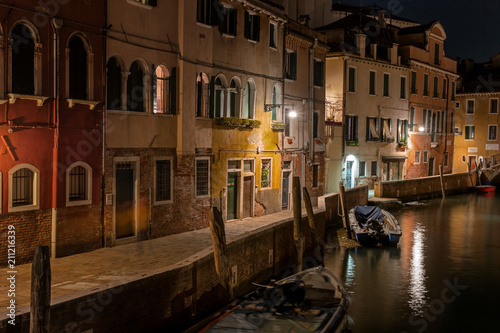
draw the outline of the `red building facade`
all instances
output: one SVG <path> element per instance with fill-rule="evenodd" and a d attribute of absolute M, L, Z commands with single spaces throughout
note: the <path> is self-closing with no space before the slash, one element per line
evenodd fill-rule
<path fill-rule="evenodd" d="M 10 225 L 16 230 L 16 264 L 30 261 L 37 245 L 50 245 L 53 258 L 91 250 L 101 246 L 101 167 L 102 145 L 103 55 L 105 42 L 103 35 L 105 19 L 104 2 L 72 2 L 70 7 L 67 1 L 56 1 L 46 6 L 23 0 L 11 5 L 0 4 L 0 14 L 3 18 L 0 30 L 0 235 L 6 235 Z M 6 242 L 2 242 L 0 260 L 6 262 Z"/>

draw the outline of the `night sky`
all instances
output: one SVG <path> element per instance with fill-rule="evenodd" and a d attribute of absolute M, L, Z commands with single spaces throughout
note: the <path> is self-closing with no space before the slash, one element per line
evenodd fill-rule
<path fill-rule="evenodd" d="M 342 3 L 357 5 L 377 5 L 388 9 L 393 8 L 393 14 L 414 20 L 423 24 L 437 20 L 444 26 L 447 36 L 445 43 L 445 52 L 447 57 L 454 59 L 459 56 L 461 59 L 470 58 L 478 62 L 484 62 L 489 60 L 491 56 L 500 52 L 500 0 L 377 0 L 341 0 Z"/>

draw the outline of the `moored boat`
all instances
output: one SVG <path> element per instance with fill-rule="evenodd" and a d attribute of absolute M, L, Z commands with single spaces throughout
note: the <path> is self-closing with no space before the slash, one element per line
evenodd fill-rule
<path fill-rule="evenodd" d="M 396 218 L 390 213 L 376 206 L 357 206 L 349 211 L 349 219 L 351 230 L 354 234 L 358 242 L 363 245 L 374 245 L 378 244 L 387 245 L 397 245 L 402 234 L 400 225 Z"/>
<path fill-rule="evenodd" d="M 347 293 L 338 278 L 330 271 L 322 267 L 315 267 L 290 276 L 269 285 L 256 285 L 257 289 L 236 305 L 227 311 L 219 315 L 198 332 L 224 333 L 229 332 L 286 332 L 309 333 L 346 332 L 348 320 L 347 311 L 349 303 Z"/>
<path fill-rule="evenodd" d="M 476 192 L 483 193 L 488 193 L 495 192 L 496 188 L 494 185 L 477 185 L 479 186 L 475 186 Z"/>

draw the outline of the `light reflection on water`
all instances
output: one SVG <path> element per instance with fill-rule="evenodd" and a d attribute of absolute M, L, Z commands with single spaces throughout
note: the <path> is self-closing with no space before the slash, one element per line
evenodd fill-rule
<path fill-rule="evenodd" d="M 417 314 L 422 314 L 424 308 L 428 305 L 427 302 L 426 295 L 428 291 L 426 287 L 426 272 L 424 260 L 425 258 L 425 247 L 424 243 L 425 239 L 425 227 L 418 224 L 413 231 L 413 242 L 411 263 L 409 291 L 410 297 L 408 301 L 411 309 Z"/>
<path fill-rule="evenodd" d="M 403 235 L 397 248 L 372 248 L 340 249 L 328 255 L 325 264 L 343 281 L 351 299 L 349 313 L 355 323 L 351 327 L 354 333 L 375 332 L 393 333 L 412 332 L 438 333 L 447 332 L 480 332 L 497 331 L 498 303 L 500 294 L 500 192 L 492 197 L 477 196 L 473 194 L 447 197 L 444 201 L 440 199 L 424 201 L 423 205 L 409 206 L 392 212 L 401 224 Z M 454 294 L 450 286 L 467 286 Z M 471 310 L 473 314 L 475 320 L 471 320 Z"/>

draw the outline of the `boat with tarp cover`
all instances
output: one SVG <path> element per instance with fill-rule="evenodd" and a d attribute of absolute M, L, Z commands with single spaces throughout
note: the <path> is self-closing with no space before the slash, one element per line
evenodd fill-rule
<path fill-rule="evenodd" d="M 198 325 L 186 332 L 232 333 L 237 332 L 282 333 L 286 332 L 305 333 L 350 332 L 347 328 L 348 321 L 347 310 L 349 303 L 347 293 L 338 278 L 330 271 L 322 267 L 315 267 L 290 276 L 269 285 L 256 285 L 257 289 L 229 309 L 205 321 L 211 321 L 203 327 Z"/>
<path fill-rule="evenodd" d="M 354 234 L 358 242 L 363 245 L 375 245 L 379 244 L 386 245 L 397 245 L 402 234 L 400 225 L 396 218 L 390 213 L 376 206 L 357 206 L 349 211 L 349 219 L 351 230 Z"/>

